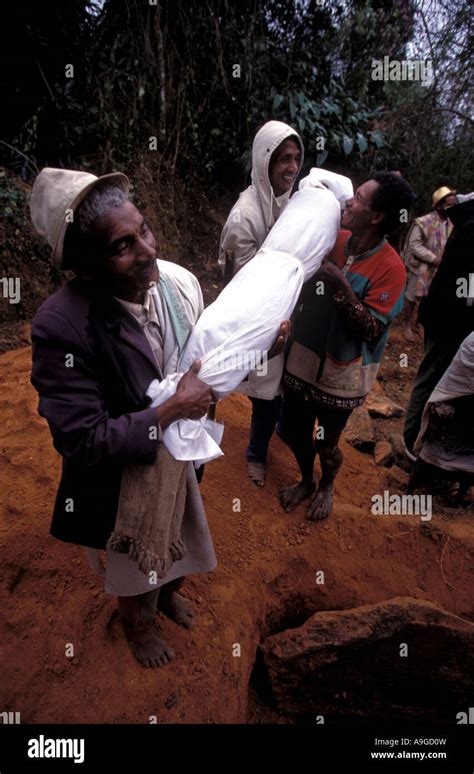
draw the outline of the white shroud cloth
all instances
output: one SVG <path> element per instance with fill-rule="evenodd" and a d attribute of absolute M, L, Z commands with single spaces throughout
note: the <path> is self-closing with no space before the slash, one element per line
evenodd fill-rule
<path fill-rule="evenodd" d="M 254 258 L 239 271 L 214 302 L 202 314 L 189 337 L 178 366 L 179 373 L 167 377 L 161 382 L 153 381 L 146 393 L 152 398 L 152 406 L 160 405 L 174 393 L 179 379 L 196 358 L 201 359 L 200 379 L 210 385 L 219 398 L 231 393 L 253 369 L 260 368 L 264 374 L 266 365 L 266 354 L 276 339 L 280 323 L 290 317 L 296 304 L 303 283 L 312 277 L 333 247 L 339 227 L 341 190 L 346 190 L 348 199 L 352 194 L 352 187 L 348 179 L 333 174 L 336 195 L 330 191 L 331 181 L 324 181 L 326 188 L 316 179 L 294 195 Z M 170 425 L 163 433 L 163 441 L 169 452 L 178 460 L 194 460 L 196 465 L 222 455 L 219 445 L 222 429 L 213 429 L 208 420 L 181 420 Z"/>

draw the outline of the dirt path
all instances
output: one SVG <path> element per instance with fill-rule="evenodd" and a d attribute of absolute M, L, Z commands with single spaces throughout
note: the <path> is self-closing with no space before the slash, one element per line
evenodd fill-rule
<path fill-rule="evenodd" d="M 196 602 L 199 625 L 190 633 L 163 619 L 162 628 L 178 653 L 172 665 L 157 671 L 141 669 L 135 662 L 122 637 L 113 599 L 105 596 L 80 547 L 60 543 L 48 535 L 50 515 L 59 473 L 59 458 L 53 450 L 47 426 L 36 414 L 37 397 L 29 382 L 30 350 L 27 346 L 0 356 L 0 385 L 3 398 L 0 416 L 1 566 L 0 709 L 20 712 L 23 723 L 147 723 L 152 715 L 159 723 L 292 722 L 291 718 L 279 716 L 260 692 L 258 673 L 248 687 L 261 637 L 302 621 L 316 610 L 347 608 L 400 595 L 430 600 L 466 618 L 473 619 L 474 525 L 468 512 L 455 513 L 437 506 L 432 521 L 421 523 L 417 517 L 379 517 L 370 514 L 371 496 L 387 488 L 391 471 L 376 467 L 372 459 L 343 443 L 346 464 L 337 481 L 334 515 L 326 523 L 312 524 L 306 521 L 304 503 L 290 516 L 281 512 L 276 490 L 296 477 L 296 466 L 285 446 L 276 438 L 272 441 L 268 483 L 263 491 L 253 486 L 246 478 L 245 453 L 249 415 L 248 399 L 234 394 L 218 406 L 218 419 L 225 421 L 224 457 L 207 466 L 202 491 L 219 561 L 217 572 L 188 580 L 184 592 Z M 397 360 L 403 344 L 397 331 L 384 363 L 385 389 L 392 398 L 404 403 L 416 361 L 401 379 Z M 325 585 L 314 582 L 318 570 L 325 571 Z M 74 659 L 66 656 L 68 643 L 74 646 Z"/>

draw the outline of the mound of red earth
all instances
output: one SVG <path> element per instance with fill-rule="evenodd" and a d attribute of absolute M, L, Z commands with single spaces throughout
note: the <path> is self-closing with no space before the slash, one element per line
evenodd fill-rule
<path fill-rule="evenodd" d="M 408 657 L 403 660 L 404 703 L 419 713 L 429 710 L 408 691 L 409 679 L 420 667 L 420 654 L 415 651 L 433 637 L 433 616 L 409 638 L 417 603 L 433 603 L 445 617 L 458 616 L 468 630 L 473 619 L 474 527 L 469 509 L 452 511 L 435 498 L 431 521 L 414 516 L 372 516 L 372 495 L 403 492 L 403 471 L 376 465 L 371 454 L 364 453 L 343 442 L 345 465 L 337 480 L 334 513 L 325 523 L 307 522 L 304 502 L 292 514 L 285 514 L 278 502 L 278 488 L 296 480 L 297 467 L 287 448 L 276 438 L 272 439 L 266 488 L 257 488 L 247 479 L 245 455 L 250 413 L 248 399 L 235 394 L 218 405 L 217 418 L 225 423 L 224 457 L 207 466 L 201 487 L 219 561 L 215 573 L 188 579 L 183 591 L 197 606 L 197 626 L 189 632 L 160 616 L 157 622 L 177 652 L 174 662 L 160 670 L 145 670 L 136 663 L 123 638 L 114 600 L 103 592 L 100 580 L 92 573 L 82 548 L 58 542 L 49 536 L 50 516 L 61 464 L 53 448 L 46 423 L 37 415 L 37 396 L 29 382 L 31 349 L 24 347 L 0 356 L 1 407 L 0 414 L 1 569 L 0 574 L 1 612 L 0 711 L 20 712 L 22 723 L 147 723 L 154 719 L 159 723 L 291 723 L 317 704 L 319 713 L 336 722 L 353 713 L 370 716 L 373 709 L 369 693 L 357 690 L 371 664 L 361 631 L 372 632 L 364 606 L 383 605 L 395 597 L 411 598 L 398 603 L 398 617 L 386 637 L 408 642 Z M 320 699 L 276 703 L 262 654 L 278 633 L 313 622 L 333 610 L 332 615 L 352 616 L 352 629 L 360 634 L 344 643 L 346 660 L 359 648 L 358 671 L 346 677 L 353 701 L 344 701 L 344 669 L 333 680 L 326 669 Z M 404 406 L 416 365 L 401 375 L 397 360 L 401 342 L 388 348 L 383 371 L 384 385 L 398 385 L 389 397 Z M 448 657 L 444 646 L 425 648 L 425 668 L 438 675 Z M 456 663 L 460 687 L 467 687 L 472 653 L 468 647 Z M 382 643 L 383 669 L 396 675 L 401 659 L 397 647 L 390 652 Z M 379 419 L 388 432 L 400 431 L 402 418 Z M 388 719 L 397 709 L 384 701 L 383 712 Z M 355 627 L 361 616 L 367 629 Z"/>

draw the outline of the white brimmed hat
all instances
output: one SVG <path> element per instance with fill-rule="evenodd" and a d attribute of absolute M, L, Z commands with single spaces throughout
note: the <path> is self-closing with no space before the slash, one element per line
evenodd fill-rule
<path fill-rule="evenodd" d="M 99 177 L 86 172 L 45 167 L 38 175 L 33 186 L 30 202 L 31 217 L 35 228 L 40 235 L 46 239 L 52 248 L 52 262 L 58 268 L 62 268 L 64 236 L 68 225 L 71 220 L 70 216 L 77 206 L 85 199 L 87 195 L 99 182 L 106 181 L 128 194 L 130 186 L 128 178 L 123 173 L 111 173 Z"/>

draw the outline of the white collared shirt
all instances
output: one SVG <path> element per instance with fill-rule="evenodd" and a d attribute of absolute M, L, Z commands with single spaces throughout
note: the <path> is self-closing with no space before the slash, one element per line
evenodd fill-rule
<path fill-rule="evenodd" d="M 163 372 L 163 349 L 164 343 L 163 330 L 163 326 L 158 316 L 155 303 L 153 303 L 152 295 L 153 289 L 157 287 L 157 282 L 151 282 L 149 288 L 145 293 L 143 304 L 135 303 L 117 297 L 113 297 L 138 321 L 147 338 L 156 361 L 159 367 L 161 372 Z"/>

